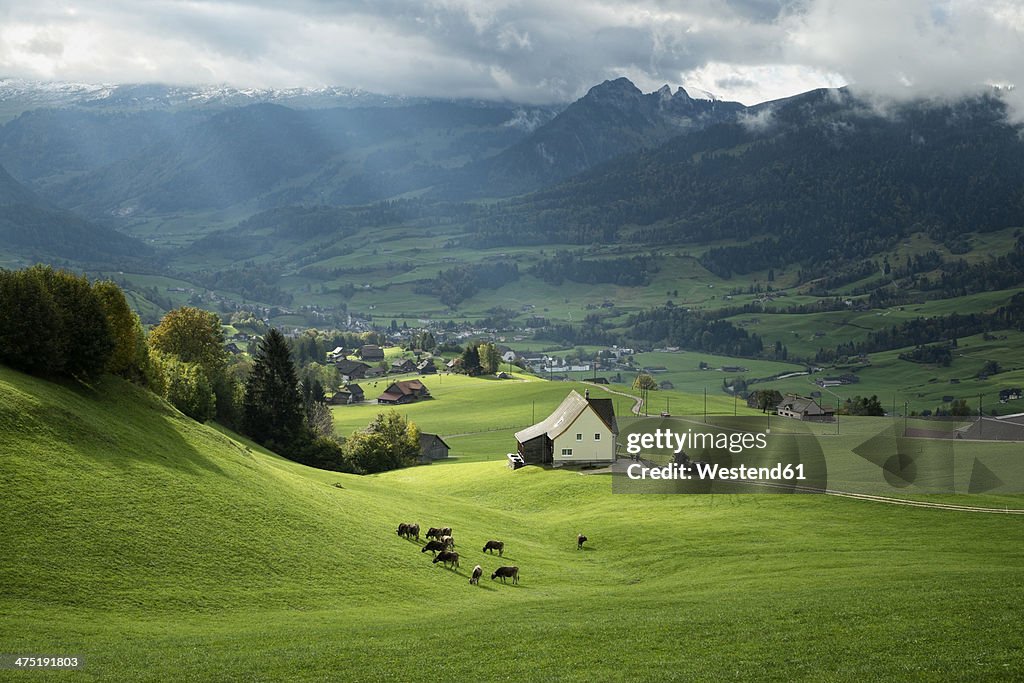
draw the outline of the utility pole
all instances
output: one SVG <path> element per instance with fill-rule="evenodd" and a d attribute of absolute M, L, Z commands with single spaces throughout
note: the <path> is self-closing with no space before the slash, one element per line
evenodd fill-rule
<path fill-rule="evenodd" d="M 707 423 L 707 388 L 705 385 L 704 392 L 704 423 Z"/>
<path fill-rule="evenodd" d="M 983 394 L 979 394 L 978 398 L 979 400 L 979 407 L 978 412 L 979 416 L 978 421 L 979 430 L 978 431 L 979 436 L 983 435 L 982 434 L 983 428 L 983 409 L 982 404 Z"/>

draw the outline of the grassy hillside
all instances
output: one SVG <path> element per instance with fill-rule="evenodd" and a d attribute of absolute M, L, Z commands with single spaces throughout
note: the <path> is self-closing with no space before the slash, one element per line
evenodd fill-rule
<path fill-rule="evenodd" d="M 495 461 L 417 468 L 364 478 L 303 469 L 223 432 L 191 422 L 148 394 L 114 379 L 91 390 L 56 385 L 0 368 L 0 519 L 4 520 L 3 562 L 0 566 L 0 638 L 7 653 L 79 654 L 86 659 L 80 680 L 190 681 L 520 679 L 528 680 L 857 679 L 983 680 L 1024 677 L 1018 607 L 1024 597 L 1024 518 L 915 509 L 819 496 L 616 496 L 604 476 L 528 468 L 513 472 Z M 452 525 L 463 559 L 458 572 L 433 566 L 417 545 L 394 535 L 398 521 Z M 518 587 L 484 579 L 479 588 L 468 586 L 468 572 L 478 562 L 489 572 L 500 563 L 519 565 L 522 577 Z M 478 551 L 489 537 L 506 541 L 505 558 L 490 557 Z M 575 550 L 575 534 L 590 536 L 585 552 Z"/>

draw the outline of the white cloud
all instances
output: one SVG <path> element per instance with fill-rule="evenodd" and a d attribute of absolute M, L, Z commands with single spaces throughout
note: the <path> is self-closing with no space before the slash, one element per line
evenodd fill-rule
<path fill-rule="evenodd" d="M 974 91 L 988 83 L 1012 84 L 1024 70 L 1024 9 L 1017 0 L 692 0 L 686 3 L 663 0 L 580 0 L 570 3 L 535 0 L 301 0 L 285 3 L 268 0 L 80 0 L 71 8 L 61 0 L 0 0 L 0 75 L 75 81 L 110 82 L 227 83 L 239 86 L 352 86 L 385 93 L 502 98 L 536 102 L 573 99 L 600 81 L 626 74 L 646 91 L 667 84 L 701 89 L 750 104 L 819 87 L 853 83 L 857 89 L 889 97 L 925 96 L 950 97 Z"/>

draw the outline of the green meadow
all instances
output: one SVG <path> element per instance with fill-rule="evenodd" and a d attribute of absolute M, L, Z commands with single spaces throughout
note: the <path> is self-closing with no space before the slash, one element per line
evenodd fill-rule
<path fill-rule="evenodd" d="M 527 374 L 513 373 L 511 380 L 443 374 L 418 377 L 430 390 L 432 398 L 400 406 L 377 405 L 375 399 L 395 377 L 359 383 L 369 401 L 361 404 L 332 407 L 335 433 L 343 437 L 367 426 L 379 412 L 393 409 L 404 415 L 424 432 L 438 434 L 450 445 L 452 461 L 505 460 L 505 454 L 516 450 L 514 433 L 544 418 L 554 410 L 572 389 L 582 394 L 589 390 L 594 398 L 611 398 L 617 415 L 630 415 L 635 403 L 634 392 L 628 385 L 609 385 L 606 392 L 601 386 L 580 382 L 550 382 Z M 675 413 L 694 414 L 703 412 L 703 396 L 672 391 L 659 391 L 648 394 L 648 413 L 658 414 L 668 404 Z M 709 397 L 709 412 L 732 415 L 734 406 L 731 398 L 718 395 Z M 740 401 L 741 414 L 754 414 Z M 411 375 L 397 378 L 415 378 Z"/>
<path fill-rule="evenodd" d="M 312 470 L 284 460 L 226 431 L 195 423 L 144 391 L 110 378 L 91 388 L 54 384 L 0 368 L 0 465 L 4 563 L 0 564 L 0 641 L 6 654 L 78 654 L 85 666 L 75 674 L 0 672 L 2 680 L 47 679 L 98 681 L 670 680 L 1004 680 L 1024 677 L 1019 607 L 1024 597 L 1024 516 L 912 508 L 819 495 L 615 495 L 606 476 L 527 468 L 513 472 L 500 462 L 456 462 L 362 477 Z M 532 401 L 548 406 L 571 384 L 509 381 L 501 400 L 475 410 L 482 427 L 524 422 Z M 394 529 L 403 521 L 452 526 L 462 561 L 456 571 L 435 566 L 417 543 L 399 538 Z M 963 504 L 1023 507 L 1021 496 L 951 497 Z M 436 399 L 437 411 L 465 391 L 467 412 L 475 389 L 467 379 Z M 487 578 L 498 564 L 517 565 L 522 579 L 516 586 Z M 505 541 L 505 557 L 492 557 L 479 550 L 490 537 Z M 486 570 L 479 588 L 467 582 L 475 563 Z M 591 540 L 578 552 L 574 537 L 582 531 Z M 438 431 L 466 428 L 452 417 Z M 840 426 L 858 439 L 855 419 Z M 869 434 L 879 425 L 865 420 L 858 429 Z"/>

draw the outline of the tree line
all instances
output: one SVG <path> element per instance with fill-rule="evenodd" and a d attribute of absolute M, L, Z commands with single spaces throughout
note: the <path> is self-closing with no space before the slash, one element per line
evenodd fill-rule
<path fill-rule="evenodd" d="M 323 387 L 300 383 L 289 342 L 277 329 L 271 329 L 257 342 L 251 357 L 229 357 L 220 319 L 216 314 L 187 306 L 171 310 L 147 334 L 119 287 L 111 281 L 90 282 L 83 276 L 41 265 L 18 271 L 0 271 L 0 362 L 22 371 L 42 377 L 92 383 L 111 373 L 155 392 L 191 418 L 203 422 L 212 418 L 286 457 L 311 466 L 355 473 L 374 472 L 415 463 L 419 450 L 419 430 L 397 413 L 383 414 L 345 442 L 336 438 Z"/>

